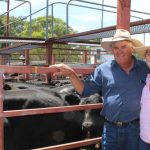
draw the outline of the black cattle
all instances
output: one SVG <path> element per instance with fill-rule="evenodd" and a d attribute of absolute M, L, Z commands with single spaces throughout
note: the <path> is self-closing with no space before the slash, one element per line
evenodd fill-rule
<path fill-rule="evenodd" d="M 92 138 L 99 137 L 103 134 L 102 133 L 104 122 L 104 116 L 103 118 L 100 114 L 101 109 L 88 109 L 83 111 L 84 115 L 83 123 L 82 124 L 82 128 L 85 133 L 85 137 L 88 138 Z M 92 95 L 88 97 L 82 98 L 80 104 L 80 105 L 87 104 L 93 104 L 102 103 L 102 99 L 100 95 L 99 94 L 96 94 Z M 99 144 L 97 144 L 93 146 L 90 146 L 90 150 L 99 149 Z"/>
<path fill-rule="evenodd" d="M 82 116 L 82 137 L 83 139 L 99 137 L 103 134 L 102 133 L 104 122 L 105 121 L 104 117 L 100 115 L 101 109 L 96 109 L 92 110 L 88 109 L 89 110 L 85 110 L 81 111 L 82 113 L 83 114 L 79 116 Z M 81 98 L 75 91 L 74 87 L 70 84 L 70 85 L 63 86 L 63 89 L 62 87 L 58 87 L 50 90 L 58 91 L 62 98 L 66 101 L 71 105 L 76 105 L 93 104 L 102 103 L 102 98 L 100 94 L 97 94 L 97 93 L 88 97 Z M 100 149 L 100 143 L 98 143 L 98 144 L 90 146 L 88 146 L 84 147 L 84 150 L 95 150 Z"/>
<path fill-rule="evenodd" d="M 41 115 L 27 116 L 20 117 L 6 118 L 6 121 L 8 121 L 7 125 L 5 128 L 5 150 L 27 150 L 35 148 L 42 147 L 59 144 L 76 141 L 82 139 L 82 130 L 81 126 L 82 120 L 82 115 L 78 112 L 67 112 L 63 113 L 58 113 Z M 62 98 L 62 96 L 57 92 L 52 91 L 48 93 L 43 91 L 39 89 L 20 89 L 22 90 L 17 90 L 5 91 L 4 94 L 4 109 L 6 110 L 19 109 L 26 109 L 37 108 L 50 107 L 65 106 L 69 106 L 70 104 Z"/>
<path fill-rule="evenodd" d="M 30 116 L 22 117 L 8 118 L 10 125 L 7 125 L 8 131 L 10 131 L 5 135 L 9 135 L 8 133 L 11 133 L 11 137 L 6 140 L 7 146 L 7 150 L 17 150 L 21 149 L 22 150 L 32 148 L 42 147 L 80 140 L 87 138 L 99 137 L 101 134 L 103 126 L 103 119 L 100 115 L 100 110 L 86 110 L 81 113 L 79 111 L 75 112 L 69 112 L 63 113 L 42 115 Z M 9 83 L 10 88 L 11 86 L 11 91 L 5 91 L 5 97 L 4 106 L 5 110 L 20 109 L 40 108 L 45 107 L 50 107 L 65 106 L 83 104 L 93 104 L 97 103 L 102 102 L 100 95 L 96 94 L 89 97 L 84 98 L 80 98 L 75 91 L 72 85 L 70 84 L 59 87 L 53 88 L 48 87 L 50 86 L 42 86 L 32 85 L 25 83 Z M 93 150 L 93 147 L 87 148 Z M 7 145 L 11 145 L 11 149 L 9 146 Z"/>
<path fill-rule="evenodd" d="M 33 84 L 18 82 L 9 82 L 4 85 L 4 90 L 12 90 L 27 89 L 37 89 L 42 91 L 42 94 L 43 92 L 48 94 L 52 92 L 56 92 L 60 94 L 62 99 L 66 100 L 70 105 L 74 105 L 79 104 L 80 100 L 80 98 L 75 91 L 74 86 L 73 88 L 72 84 L 68 84 L 67 80 L 66 83 L 67 81 L 67 86 L 66 84 L 58 87 L 57 86 L 52 88 L 51 86 L 47 85 L 41 85 Z M 64 80 L 63 83 L 65 83 Z"/>
<path fill-rule="evenodd" d="M 82 125 L 82 135 L 84 139 L 91 138 L 99 137 L 103 134 L 102 133 L 104 122 L 105 120 L 103 116 L 100 115 L 101 109 L 97 109 L 91 110 L 93 109 L 87 109 L 89 110 L 85 110 L 81 111 L 83 116 Z M 64 97 L 63 98 L 72 105 L 76 105 L 79 101 L 79 105 L 89 104 L 93 104 L 102 103 L 102 98 L 100 94 L 97 94 L 97 93 L 88 97 L 84 97 L 84 98 L 79 97 L 75 91 L 75 90 L 72 85 L 67 86 L 62 89 L 56 90 L 60 92 L 59 93 L 63 94 Z M 100 143 L 98 143 L 98 144 L 90 146 L 84 147 L 84 149 L 93 150 L 100 149 Z"/>
<path fill-rule="evenodd" d="M 59 90 L 64 89 L 62 88 L 66 86 L 66 87 L 70 85 L 69 82 L 70 81 L 63 81 L 59 80 L 61 81 L 54 81 L 50 84 L 44 84 L 46 83 L 36 81 L 35 83 L 35 81 L 23 82 L 16 82 L 6 81 L 4 85 L 4 90 L 10 90 L 25 89 L 31 89 L 36 88 L 36 89 L 38 88 L 45 89 L 43 88 L 47 89 L 51 89 L 55 88 L 53 89 L 58 88 Z"/>
<path fill-rule="evenodd" d="M 74 105 L 79 104 L 80 100 L 80 98 L 76 93 L 74 87 L 73 88 L 72 84 L 68 84 L 68 83 L 67 81 L 67 85 L 63 85 L 58 87 L 57 86 L 52 88 L 51 86 L 47 85 L 39 85 L 26 83 L 18 82 L 9 82 L 4 85 L 4 90 L 12 90 L 27 89 L 37 89 L 42 91 L 42 93 L 46 93 L 48 94 L 52 92 L 56 92 L 60 94 L 62 99 L 66 100 L 70 105 Z M 64 80 L 63 83 L 65 83 Z M 16 93 L 15 95 L 17 95 Z"/>

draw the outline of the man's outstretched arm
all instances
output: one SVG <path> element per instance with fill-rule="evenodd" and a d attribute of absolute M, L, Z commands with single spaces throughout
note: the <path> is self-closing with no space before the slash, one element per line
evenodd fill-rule
<path fill-rule="evenodd" d="M 61 72 L 64 76 L 69 77 L 70 80 L 76 91 L 81 95 L 82 95 L 84 87 L 84 83 L 80 80 L 75 72 L 72 68 L 65 64 L 57 64 L 49 66 L 49 67 L 53 69 L 56 74 L 58 73 L 56 72 Z"/>

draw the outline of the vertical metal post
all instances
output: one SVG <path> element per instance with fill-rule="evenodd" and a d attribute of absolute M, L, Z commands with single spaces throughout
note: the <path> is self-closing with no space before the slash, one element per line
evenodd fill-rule
<path fill-rule="evenodd" d="M 9 15 L 10 11 L 9 13 L 10 5 L 10 0 L 8 0 L 7 3 L 7 19 L 6 32 L 6 37 L 10 36 L 9 35 Z"/>
<path fill-rule="evenodd" d="M 86 64 L 87 62 L 87 50 L 85 50 L 84 52 L 83 50 L 82 62 L 82 63 Z"/>
<path fill-rule="evenodd" d="M 28 66 L 29 66 L 30 63 L 29 58 L 29 50 L 25 50 L 24 52 L 25 58 L 25 65 Z M 25 80 L 29 80 L 29 74 L 26 73 L 25 76 Z"/>
<path fill-rule="evenodd" d="M 53 32 L 54 29 L 53 23 L 54 24 L 53 18 L 54 20 L 53 13 L 53 3 L 51 6 L 51 15 L 52 21 L 51 19 L 52 25 L 51 24 L 52 30 L 51 29 L 52 34 L 52 38 L 54 34 L 54 30 Z"/>
<path fill-rule="evenodd" d="M 46 0 L 46 39 L 48 39 L 48 19 L 49 9 L 48 11 L 49 7 L 49 0 Z"/>
<path fill-rule="evenodd" d="M 68 29 L 69 23 L 68 16 L 69 8 L 69 4 L 70 0 L 67 4 L 66 11 L 66 34 L 68 34 Z"/>
<path fill-rule="evenodd" d="M 52 44 L 53 43 L 50 42 L 46 43 L 46 63 L 47 65 L 51 65 L 52 63 Z"/>
<path fill-rule="evenodd" d="M 32 36 L 32 14 L 31 16 L 32 12 L 32 8 L 31 3 L 32 2 L 24 0 L 24 2 L 25 2 L 29 3 L 30 13 L 30 29 L 29 34 L 31 38 Z M 29 50 L 28 49 L 24 51 L 25 61 L 25 65 L 29 66 Z M 25 79 L 28 80 L 29 78 L 29 74 L 26 73 L 25 75 Z M 19 1 L 21 0 L 16 0 Z"/>
<path fill-rule="evenodd" d="M 32 11 L 31 2 L 30 1 L 26 1 L 29 3 L 30 11 L 30 37 L 32 37 L 32 15 L 31 17 Z"/>
<path fill-rule="evenodd" d="M 130 12 L 131 0 L 118 0 L 117 3 L 118 7 L 117 5 L 117 29 L 122 28 L 127 30 L 130 31 Z"/>
<path fill-rule="evenodd" d="M 49 65 L 47 66 L 52 65 L 52 45 L 54 45 L 50 42 L 46 43 L 46 65 Z M 46 74 L 46 83 L 50 83 L 49 82 L 51 79 L 51 74 Z"/>
<path fill-rule="evenodd" d="M 29 3 L 30 13 L 30 34 L 29 32 L 30 36 L 31 38 L 32 36 L 32 14 L 31 16 L 32 12 L 32 8 L 31 3 L 30 1 L 24 1 Z M 29 57 L 29 50 L 28 49 L 24 51 L 25 59 L 25 65 L 29 66 L 30 62 Z M 26 73 L 25 75 L 25 79 L 28 80 L 29 80 L 29 74 Z"/>
<path fill-rule="evenodd" d="M 55 55 L 53 53 L 52 58 L 52 64 L 55 64 L 56 60 L 55 59 Z"/>
<path fill-rule="evenodd" d="M 103 21 L 104 9 L 104 0 L 102 0 L 102 10 L 101 23 L 101 28 L 103 28 Z"/>
<path fill-rule="evenodd" d="M 144 36 L 143 39 L 144 46 L 146 43 L 145 42 L 145 32 L 143 36 Z"/>
<path fill-rule="evenodd" d="M 94 58 L 94 64 L 97 64 L 97 58 L 95 53 Z"/>
<path fill-rule="evenodd" d="M 0 150 L 4 150 L 4 125 L 3 110 L 3 72 L 0 71 Z"/>

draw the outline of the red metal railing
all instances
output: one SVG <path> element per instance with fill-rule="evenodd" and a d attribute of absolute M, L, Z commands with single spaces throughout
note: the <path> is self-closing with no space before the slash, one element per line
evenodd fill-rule
<path fill-rule="evenodd" d="M 33 73 L 46 74 L 55 72 L 54 71 L 54 69 L 47 67 L 30 66 L 12 66 L 0 65 L 0 70 L 4 73 L 26 73 L 24 74 L 29 73 L 27 74 Z M 76 73 L 79 74 L 86 74 L 84 75 L 92 73 L 94 70 L 94 68 L 85 68 L 81 67 L 83 68 L 73 68 Z"/>
<path fill-rule="evenodd" d="M 89 109 L 97 109 L 102 108 L 103 104 L 94 104 L 80 105 L 70 106 L 56 107 L 52 107 L 33 109 L 16 110 L 8 111 L 3 111 L 3 73 L 52 73 L 53 69 L 48 68 L 50 67 L 45 67 L 27 66 L 7 66 L 1 65 L 0 67 L 2 72 L 0 74 L 0 150 L 4 150 L 4 117 L 27 116 L 25 115 L 36 115 L 40 114 L 53 113 L 63 112 L 74 111 Z M 69 143 L 53 146 L 43 148 L 39 148 L 39 150 L 59 150 L 75 148 L 84 146 L 98 143 L 101 141 L 101 137 L 96 138 L 80 141 Z M 95 69 L 93 68 L 81 68 L 83 69 L 77 68 L 72 68 L 76 71 L 74 72 L 81 73 L 89 74 Z"/>

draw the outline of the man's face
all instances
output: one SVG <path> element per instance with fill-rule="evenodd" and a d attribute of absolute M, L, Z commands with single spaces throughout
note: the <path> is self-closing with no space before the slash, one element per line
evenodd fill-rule
<path fill-rule="evenodd" d="M 121 65 L 122 64 L 128 63 L 131 59 L 133 47 L 132 48 L 132 43 L 128 41 L 121 41 L 113 43 L 112 47 L 112 51 L 114 55 L 115 59 L 117 62 L 117 63 Z"/>

